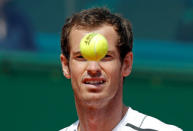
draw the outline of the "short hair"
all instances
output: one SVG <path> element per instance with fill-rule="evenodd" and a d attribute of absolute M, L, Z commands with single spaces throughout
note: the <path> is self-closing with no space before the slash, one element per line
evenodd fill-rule
<path fill-rule="evenodd" d="M 64 25 L 62 29 L 61 40 L 61 49 L 66 58 L 69 59 L 70 55 L 70 51 L 69 36 L 71 31 L 73 27 L 79 27 L 87 29 L 91 29 L 97 27 L 99 27 L 105 24 L 112 25 L 117 33 L 119 37 L 118 43 L 117 44 L 117 48 L 119 52 L 121 63 L 128 52 L 132 51 L 133 45 L 133 35 L 131 26 L 130 22 L 126 19 L 117 14 L 114 14 L 110 12 L 107 8 L 101 7 L 102 8 L 97 7 L 99 8 L 93 8 L 81 11 L 81 12 L 74 14 L 69 18 L 66 19 L 66 23 Z"/>

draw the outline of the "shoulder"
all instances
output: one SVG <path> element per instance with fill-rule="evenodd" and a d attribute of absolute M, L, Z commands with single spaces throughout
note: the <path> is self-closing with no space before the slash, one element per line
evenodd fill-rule
<path fill-rule="evenodd" d="M 173 125 L 167 124 L 161 121 L 156 118 L 150 116 L 146 116 L 146 118 L 144 118 L 144 120 L 142 124 L 141 123 L 141 128 L 148 128 L 155 129 L 161 131 L 181 131 L 183 130 Z"/>
<path fill-rule="evenodd" d="M 79 121 L 76 121 L 76 122 L 69 126 L 58 131 L 76 131 L 78 126 Z"/>
<path fill-rule="evenodd" d="M 157 130 L 162 131 L 181 131 L 183 130 L 173 125 L 167 124 L 159 120 L 158 119 L 144 114 L 132 109 L 133 108 L 129 108 L 127 115 L 127 121 L 126 126 L 131 127 L 129 128 L 134 128 L 138 130 L 145 129 Z"/>

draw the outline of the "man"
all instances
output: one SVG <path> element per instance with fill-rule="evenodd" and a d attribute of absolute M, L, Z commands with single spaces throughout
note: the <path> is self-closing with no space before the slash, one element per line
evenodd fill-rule
<path fill-rule="evenodd" d="M 130 24 L 127 20 L 117 15 L 110 13 L 106 8 L 92 8 L 73 15 L 72 17 L 68 19 L 62 30 L 61 45 L 62 51 L 61 60 L 64 76 L 69 79 L 71 79 L 72 86 L 75 98 L 75 103 L 79 120 L 68 127 L 61 130 L 62 131 L 133 131 L 143 130 L 154 131 L 180 131 L 182 130 L 172 125 L 168 125 L 152 117 L 145 115 L 134 110 L 130 107 L 126 107 L 123 103 L 122 96 L 123 98 L 123 83 L 124 77 L 128 76 L 131 72 L 133 60 L 132 46 L 133 42 L 133 36 Z M 80 41 L 86 34 L 91 32 L 100 33 L 107 39 L 109 48 L 105 57 L 99 61 L 88 61 L 81 55 L 79 47 Z"/>

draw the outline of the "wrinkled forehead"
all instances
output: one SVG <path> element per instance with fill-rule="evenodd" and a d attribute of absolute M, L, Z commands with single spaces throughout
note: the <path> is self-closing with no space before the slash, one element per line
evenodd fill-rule
<path fill-rule="evenodd" d="M 72 28 L 72 29 L 69 36 L 69 40 L 70 54 L 73 52 L 79 52 L 80 50 L 80 42 L 83 37 L 87 34 L 92 32 L 97 33 L 99 33 L 104 36 L 107 40 L 109 48 L 108 51 L 117 51 L 117 45 L 119 38 L 117 34 L 117 33 L 113 27 L 113 26 L 108 25 L 104 25 L 96 28 L 89 29 L 81 28 Z"/>
<path fill-rule="evenodd" d="M 91 28 L 91 27 L 74 26 L 72 28 L 69 35 L 69 44 L 70 44 L 69 46 L 71 47 L 71 44 L 76 43 L 80 43 L 80 40 L 88 33 L 89 33 L 93 32 L 102 34 L 106 39 L 110 41 L 112 40 L 116 40 L 118 43 L 119 39 L 119 36 L 114 26 L 107 24 L 103 24 L 103 25 Z"/>
<path fill-rule="evenodd" d="M 92 31 L 100 29 L 100 28 L 109 27 L 113 28 L 116 32 L 117 28 L 115 25 L 114 25 L 107 23 L 100 23 L 102 24 L 94 25 L 83 25 L 79 24 L 81 25 L 75 24 L 73 25 L 71 31 L 75 29 L 76 30 L 83 30 Z"/>

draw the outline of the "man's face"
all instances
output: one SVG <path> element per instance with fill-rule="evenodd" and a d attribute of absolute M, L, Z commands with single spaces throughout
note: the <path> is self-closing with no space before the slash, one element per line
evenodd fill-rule
<path fill-rule="evenodd" d="M 117 96 L 122 97 L 122 88 L 123 76 L 126 76 L 130 74 L 132 63 L 132 55 L 131 51 L 129 56 L 130 62 L 125 61 L 121 65 L 119 53 L 116 46 L 119 38 L 113 27 L 109 25 L 103 25 L 102 27 L 96 28 L 92 30 L 88 30 L 73 28 L 70 34 L 70 53 L 69 64 L 68 66 L 66 60 L 62 54 L 61 59 L 63 64 L 63 68 L 64 74 L 67 78 L 71 78 L 72 87 L 74 92 L 75 98 L 76 99 L 88 104 L 93 104 L 102 105 L 111 100 Z M 100 33 L 107 39 L 109 48 L 108 47 L 108 52 L 106 56 L 102 60 L 98 61 L 89 61 L 83 58 L 81 54 L 79 45 L 81 40 L 86 34 L 91 32 Z"/>

